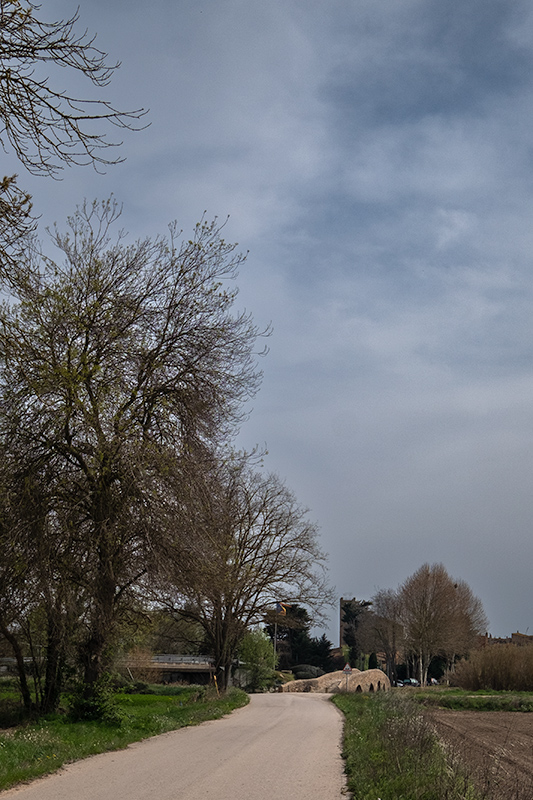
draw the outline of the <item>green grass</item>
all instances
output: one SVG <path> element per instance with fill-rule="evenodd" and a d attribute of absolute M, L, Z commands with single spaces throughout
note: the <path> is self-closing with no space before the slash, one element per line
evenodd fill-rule
<path fill-rule="evenodd" d="M 0 728 L 9 727 L 23 722 L 26 716 L 18 687 L 17 681 L 12 678 L 0 677 Z"/>
<path fill-rule="evenodd" d="M 217 719 L 248 703 L 248 696 L 240 690 L 231 690 L 224 696 L 219 697 L 194 687 L 173 687 L 173 691 L 165 690 L 165 694 L 117 694 L 117 701 L 123 717 L 122 724 L 113 726 L 97 722 L 70 722 L 66 716 L 57 715 L 39 722 L 20 726 L 3 732 L 0 736 L 0 791 L 21 781 L 25 781 L 57 770 L 64 764 L 94 754 L 126 747 L 130 743 L 155 735 L 187 726 L 194 725 L 209 719 Z"/>
<path fill-rule="evenodd" d="M 533 693 L 529 692 L 498 691 L 490 690 L 469 691 L 461 689 L 432 688 L 415 690 L 412 695 L 416 702 L 428 707 L 436 707 L 457 710 L 499 711 L 533 712 Z"/>
<path fill-rule="evenodd" d="M 375 695 L 339 694 L 333 700 L 346 716 L 343 753 L 346 763 L 348 786 L 354 800 L 375 800 L 379 798 L 390 800 L 478 800 L 479 796 L 455 759 L 443 750 L 433 729 L 425 720 L 420 708 L 411 695 L 394 691 Z"/>

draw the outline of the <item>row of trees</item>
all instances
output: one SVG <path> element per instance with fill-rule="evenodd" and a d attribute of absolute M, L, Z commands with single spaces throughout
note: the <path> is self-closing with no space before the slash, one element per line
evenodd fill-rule
<path fill-rule="evenodd" d="M 458 658 L 467 655 L 476 643 L 477 637 L 486 630 L 487 622 L 481 601 L 475 596 L 466 582 L 453 579 L 442 564 L 430 565 L 426 563 L 395 590 L 379 590 L 370 602 L 352 600 L 347 602 L 343 612 L 346 625 L 345 644 L 349 645 L 352 659 L 361 652 L 377 651 L 384 655 L 388 677 L 394 682 L 398 661 L 416 665 L 416 673 L 421 684 L 426 684 L 430 662 L 438 657 L 451 669 Z"/>
<path fill-rule="evenodd" d="M 27 260 L 19 259 L 19 281 L 12 283 L 10 301 L 0 309 L 1 546 L 5 557 L 0 568 L 0 630 L 20 657 L 23 648 L 14 640 L 37 614 L 47 627 L 45 681 L 40 702 L 46 711 L 57 703 L 66 659 L 65 643 L 75 641 L 85 684 L 92 687 L 110 664 L 112 646 L 121 624 L 159 604 L 202 628 L 205 648 L 214 655 L 222 686 L 227 680 L 230 662 L 248 625 L 259 620 L 279 596 L 317 605 L 327 599 L 316 528 L 278 477 L 264 473 L 249 455 L 232 453 L 228 443 L 240 420 L 243 401 L 257 390 L 259 377 L 252 351 L 259 333 L 248 315 L 231 313 L 235 294 L 224 286 L 242 260 L 222 238 L 216 223 L 198 225 L 192 239 L 178 244 L 175 238 L 126 245 L 109 237 L 118 212 L 113 202 L 82 207 L 70 221 L 70 232 L 54 236 L 64 261 L 53 261 L 30 249 Z"/>
<path fill-rule="evenodd" d="M 232 452 L 231 442 L 244 416 L 244 406 L 259 388 L 256 345 L 262 335 L 248 314 L 236 312 L 234 280 L 244 258 L 223 237 L 221 224 L 201 220 L 188 240 L 172 225 L 168 236 L 128 243 L 117 227 L 120 210 L 114 201 L 82 205 L 69 220 L 66 231 L 53 230 L 56 259 L 43 253 L 35 237 L 29 198 L 17 189 L 13 175 L 0 186 L 0 282 L 5 297 L 0 312 L 0 632 L 16 657 L 25 705 L 49 711 L 56 707 L 66 675 L 80 674 L 88 697 L 112 662 L 115 647 L 162 607 L 203 637 L 203 646 L 215 656 L 220 684 L 226 685 L 230 662 L 248 625 L 259 620 L 279 597 L 318 605 L 327 599 L 316 528 L 278 477 L 266 474 L 252 455 Z M 0 143 L 10 145 L 28 170 L 51 175 L 69 163 L 111 163 L 106 155 L 107 141 L 90 126 L 95 119 L 126 127 L 136 124 L 143 112 L 121 113 L 104 104 L 87 104 L 54 89 L 46 77 L 34 78 L 35 66 L 61 65 L 104 87 L 112 71 L 90 37 L 75 34 L 77 18 L 49 24 L 37 18 L 39 7 L 26 0 L 0 0 L 0 27 L 3 45 L 0 60 Z M 31 691 L 23 663 L 30 653 L 34 658 L 34 687 Z"/>

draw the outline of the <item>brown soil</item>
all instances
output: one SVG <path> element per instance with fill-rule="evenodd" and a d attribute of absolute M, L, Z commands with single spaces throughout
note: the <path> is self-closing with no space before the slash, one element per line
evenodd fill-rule
<path fill-rule="evenodd" d="M 533 800 L 533 713 L 435 710 L 429 713 L 442 740 L 451 746 L 461 762 L 467 767 L 484 796 L 496 800 Z"/>

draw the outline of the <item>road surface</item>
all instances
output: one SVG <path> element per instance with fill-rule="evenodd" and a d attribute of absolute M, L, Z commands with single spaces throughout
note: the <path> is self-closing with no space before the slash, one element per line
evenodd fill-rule
<path fill-rule="evenodd" d="M 102 754 L 69 765 L 57 773 L 0 794 L 1 800 L 157 800 L 333 800 L 340 800 L 344 786 L 343 767 L 341 756 L 342 716 L 325 694 L 254 694 L 249 705 L 222 719 L 168 733 L 130 746 L 125 750 Z"/>

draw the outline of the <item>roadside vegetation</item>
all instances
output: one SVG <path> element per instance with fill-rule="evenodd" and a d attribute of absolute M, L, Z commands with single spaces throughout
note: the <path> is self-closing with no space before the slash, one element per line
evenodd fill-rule
<path fill-rule="evenodd" d="M 375 800 L 379 798 L 408 798 L 412 800 L 480 800 L 482 796 L 477 793 L 469 777 L 453 753 L 441 744 L 434 729 L 411 694 L 395 691 L 376 695 L 344 694 L 336 695 L 333 701 L 346 717 L 343 753 L 346 762 L 348 786 L 354 800 Z"/>
<path fill-rule="evenodd" d="M 533 712 L 533 692 L 483 690 L 482 692 L 465 690 L 456 688 L 432 688 L 430 689 L 418 689 L 410 693 L 413 701 L 426 707 L 451 709 L 456 710 L 493 711 L 504 711 Z"/>
<path fill-rule="evenodd" d="M 0 686 L 0 751 L 0 790 L 55 771 L 65 764 L 97 753 L 124 748 L 131 743 L 162 733 L 197 724 L 209 719 L 217 719 L 246 704 L 249 699 L 244 692 L 234 689 L 219 697 L 212 689 L 196 686 L 175 686 L 145 685 L 133 686 L 107 696 L 108 720 L 74 721 L 70 712 L 72 708 L 65 699 L 63 713 L 52 714 L 33 722 L 19 723 L 20 697 L 13 681 L 1 681 Z"/>
<path fill-rule="evenodd" d="M 463 660 L 457 664 L 454 672 L 450 677 L 454 685 L 467 689 L 473 690 L 520 691 L 533 691 L 533 645 L 519 647 L 511 643 L 505 644 L 501 643 L 472 651 L 468 659 Z"/>

